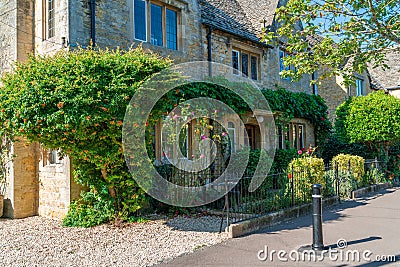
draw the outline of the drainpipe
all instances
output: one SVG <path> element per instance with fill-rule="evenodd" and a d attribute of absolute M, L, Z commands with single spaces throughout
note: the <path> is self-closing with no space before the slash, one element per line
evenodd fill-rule
<path fill-rule="evenodd" d="M 209 76 L 212 77 L 212 35 L 213 27 L 211 26 L 209 26 L 209 30 L 207 34 L 208 52 L 209 71 Z"/>
<path fill-rule="evenodd" d="M 96 42 L 95 35 L 96 37 L 95 24 L 95 20 L 96 16 L 95 11 L 96 1 L 94 0 L 90 0 L 90 8 L 91 26 L 91 34 L 90 39 L 91 37 L 91 43 L 92 47 L 94 47 L 96 46 Z"/>

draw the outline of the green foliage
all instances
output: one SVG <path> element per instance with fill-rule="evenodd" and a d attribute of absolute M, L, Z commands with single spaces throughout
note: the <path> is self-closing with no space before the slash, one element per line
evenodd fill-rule
<path fill-rule="evenodd" d="M 337 165 L 338 170 L 343 171 L 350 171 L 358 183 L 361 183 L 361 180 L 364 175 L 364 165 L 365 161 L 362 157 L 358 156 L 350 155 L 346 154 L 339 154 L 332 159 L 332 166 L 335 170 Z"/>
<path fill-rule="evenodd" d="M 125 163 L 122 148 L 122 126 L 126 108 L 131 98 L 142 83 L 155 73 L 168 67 L 170 62 L 154 54 L 147 54 L 140 48 L 128 51 L 90 50 L 79 49 L 71 52 L 60 52 L 51 57 L 44 56 L 30 57 L 26 63 L 18 64 L 13 72 L 4 76 L 1 81 L 3 86 L 0 92 L 0 120 L 1 130 L 11 136 L 24 136 L 31 142 L 39 141 L 44 147 L 58 149 L 71 156 L 75 170 L 75 178 L 82 184 L 92 188 L 92 193 L 84 197 L 83 201 L 72 205 L 66 220 L 66 224 L 88 226 L 97 224 L 108 220 L 114 216 L 126 219 L 142 207 L 144 192 L 138 188 Z"/>
<path fill-rule="evenodd" d="M 366 96 L 354 97 L 347 101 L 338 108 L 337 112 L 338 118 L 335 126 L 339 137 L 343 140 L 347 140 L 351 142 L 355 142 L 374 143 L 374 144 L 383 143 L 388 144 L 400 141 L 400 100 L 381 91 L 369 94 Z"/>
<path fill-rule="evenodd" d="M 290 163 L 293 159 L 298 157 L 298 154 L 296 149 L 277 149 L 275 153 L 274 162 L 272 168 L 273 171 L 278 172 L 285 171 Z"/>
<path fill-rule="evenodd" d="M 275 18 L 279 27 L 264 29 L 262 41 L 278 46 L 280 41 L 285 41 L 285 49 L 292 55 L 284 59 L 285 66 L 294 65 L 297 70 L 283 71 L 283 75 L 298 79 L 304 74 L 310 74 L 320 69 L 320 65 L 326 67 L 324 73 L 320 73 L 322 79 L 337 75 L 342 75 L 347 85 L 354 81 L 354 73 L 363 73 L 367 67 L 367 63 L 372 63 L 374 67 L 381 67 L 386 68 L 384 57 L 387 50 L 400 49 L 400 6 L 397 1 L 389 0 L 376 1 L 348 0 L 312 1 L 308 0 L 288 0 L 286 4 L 277 8 Z"/>
<path fill-rule="evenodd" d="M 289 178 L 294 179 L 295 183 L 295 196 L 296 202 L 310 200 L 311 196 L 311 184 L 321 184 L 324 189 L 326 186 L 326 182 L 324 178 L 324 174 L 325 168 L 324 163 L 322 159 L 310 156 L 305 156 L 307 157 L 296 158 L 291 161 L 288 167 Z M 286 191 L 290 193 L 290 183 L 288 183 Z"/>
<path fill-rule="evenodd" d="M 108 222 L 115 218 L 114 202 L 112 198 L 109 196 L 107 187 L 104 187 L 99 191 L 93 188 L 88 192 L 82 192 L 82 198 L 71 203 L 69 211 L 67 215 L 63 220 L 63 226 L 84 227 L 90 227 L 102 224 L 103 223 Z"/>
<path fill-rule="evenodd" d="M 328 186 L 327 190 L 329 194 L 330 193 L 334 192 L 335 188 L 337 188 L 337 184 L 339 180 L 339 196 L 346 199 L 351 198 L 351 195 L 352 191 L 357 189 L 358 187 L 357 182 L 352 173 L 346 170 L 340 170 L 335 174 L 336 170 L 332 169 L 325 173 L 325 179 Z"/>
<path fill-rule="evenodd" d="M 337 134 L 332 134 L 328 139 L 326 143 L 325 143 L 320 147 L 321 155 L 325 162 L 330 162 L 335 155 L 342 154 L 347 154 L 356 155 L 360 156 L 364 158 L 373 158 L 376 156 L 376 152 L 372 151 L 370 147 L 365 144 L 359 142 L 357 143 L 348 143 L 340 140 L 336 135 Z"/>
<path fill-rule="evenodd" d="M 319 96 L 302 93 L 294 93 L 281 88 L 276 89 L 278 90 L 262 90 L 263 93 L 269 104 L 272 111 L 278 113 L 276 120 L 277 125 L 284 125 L 294 118 L 303 118 L 309 120 L 312 125 L 314 126 L 316 138 L 316 146 L 324 143 L 326 138 L 328 137 L 332 127 L 331 123 L 328 118 L 328 108 L 323 99 Z"/>

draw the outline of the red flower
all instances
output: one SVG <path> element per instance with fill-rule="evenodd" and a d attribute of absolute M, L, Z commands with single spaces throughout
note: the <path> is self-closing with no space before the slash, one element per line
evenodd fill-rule
<path fill-rule="evenodd" d="M 323 117 L 320 118 L 322 122 L 323 121 L 326 119 Z"/>
<path fill-rule="evenodd" d="M 292 179 L 292 174 L 290 172 L 288 175 L 288 179 Z"/>
<path fill-rule="evenodd" d="M 297 154 L 298 153 L 300 155 L 304 152 L 302 150 L 298 150 Z"/>

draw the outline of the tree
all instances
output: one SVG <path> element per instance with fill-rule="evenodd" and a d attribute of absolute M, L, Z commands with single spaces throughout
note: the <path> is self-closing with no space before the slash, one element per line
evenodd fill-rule
<path fill-rule="evenodd" d="M 390 146 L 400 142 L 400 100 L 381 91 L 370 94 L 366 96 L 358 97 L 354 97 L 348 100 L 339 107 L 336 112 L 337 116 L 337 121 L 335 122 L 336 132 L 342 140 L 353 143 L 358 142 L 364 143 L 375 149 L 376 151 L 383 150 L 385 157 L 387 163 Z"/>
<path fill-rule="evenodd" d="M 322 66 L 328 67 L 328 71 L 322 77 L 334 75 L 343 75 L 346 85 L 352 82 L 354 72 L 363 73 L 369 63 L 375 67 L 380 66 L 388 68 L 385 64 L 385 53 L 389 50 L 400 50 L 400 3 L 395 0 L 288 0 L 287 4 L 280 7 L 276 10 L 276 30 L 270 31 L 264 28 L 263 40 L 270 43 L 280 41 L 285 42 L 285 49 L 292 55 L 284 59 L 284 65 L 294 65 L 296 70 L 285 71 L 281 74 L 297 79 L 304 74 L 316 71 Z M 298 27 L 301 21 L 302 26 Z"/>
<path fill-rule="evenodd" d="M 24 136 L 31 142 L 39 142 L 46 148 L 61 149 L 62 153 L 69 155 L 73 160 L 75 179 L 91 189 L 84 197 L 85 201 L 82 205 L 71 205 L 78 210 L 83 210 L 89 215 L 96 217 L 94 221 L 86 222 L 86 226 L 109 220 L 113 213 L 124 218 L 140 209 L 145 194 L 136 184 L 125 163 L 122 146 L 122 127 L 126 108 L 131 98 L 142 83 L 152 75 L 169 66 L 170 62 L 153 54 L 145 54 L 142 48 L 128 51 L 88 50 L 80 49 L 70 52 L 60 52 L 51 57 L 44 56 L 30 57 L 26 63 L 18 64 L 13 72 L 5 75 L 1 81 L 3 85 L 0 90 L 0 127 L 9 137 Z"/>

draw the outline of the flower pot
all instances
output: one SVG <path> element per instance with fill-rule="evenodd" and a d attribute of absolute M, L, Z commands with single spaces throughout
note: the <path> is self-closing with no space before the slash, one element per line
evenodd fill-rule
<path fill-rule="evenodd" d="M 0 195 L 0 217 L 2 217 L 3 213 L 3 209 L 4 199 L 4 195 Z"/>

